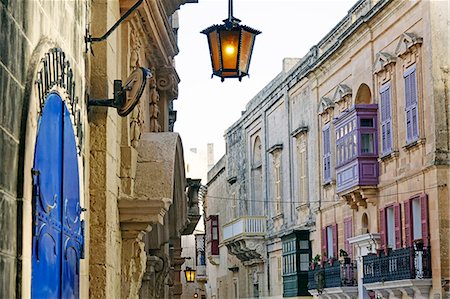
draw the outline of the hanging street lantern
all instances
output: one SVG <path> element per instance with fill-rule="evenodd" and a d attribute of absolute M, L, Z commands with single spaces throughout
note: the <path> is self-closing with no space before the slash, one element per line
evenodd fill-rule
<path fill-rule="evenodd" d="M 200 32 L 207 35 L 213 71 L 213 75 L 220 77 L 222 82 L 227 78 L 238 78 L 240 82 L 243 76 L 247 76 L 256 35 L 262 32 L 244 25 L 240 25 L 240 20 L 233 16 L 233 7 L 232 0 L 229 0 L 229 10 L 228 19 L 223 20 L 224 24 L 218 25 L 213 25 Z"/>
<path fill-rule="evenodd" d="M 186 267 L 185 272 L 185 274 L 186 282 L 191 283 L 195 281 L 195 270 L 189 267 Z"/>

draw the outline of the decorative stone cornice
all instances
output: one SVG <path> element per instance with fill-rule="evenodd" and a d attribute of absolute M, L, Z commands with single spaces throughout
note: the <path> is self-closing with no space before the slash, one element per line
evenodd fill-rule
<path fill-rule="evenodd" d="M 334 94 L 333 99 L 335 103 L 346 100 L 349 96 L 351 100 L 352 94 L 352 90 L 350 87 L 345 84 L 338 84 L 338 85 Z"/>
<path fill-rule="evenodd" d="M 423 41 L 423 38 L 418 36 L 414 33 L 403 33 L 401 37 L 399 39 L 395 52 L 398 57 L 401 57 L 407 54 L 412 51 L 416 47 L 421 45 Z"/>
<path fill-rule="evenodd" d="M 319 103 L 318 114 L 321 115 L 328 113 L 328 111 L 334 109 L 334 102 L 330 99 L 327 97 L 322 97 Z"/>
<path fill-rule="evenodd" d="M 376 54 L 375 63 L 373 66 L 374 72 L 374 74 L 377 74 L 383 71 L 388 71 L 390 66 L 396 63 L 397 58 L 393 55 L 389 53 L 385 52 L 380 52 Z"/>

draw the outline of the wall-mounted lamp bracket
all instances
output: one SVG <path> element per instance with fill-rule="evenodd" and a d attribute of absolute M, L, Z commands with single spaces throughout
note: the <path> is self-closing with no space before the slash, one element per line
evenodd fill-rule
<path fill-rule="evenodd" d="M 122 80 L 114 80 L 114 88 L 113 95 L 114 95 L 113 99 L 89 99 L 88 102 L 88 106 L 103 106 L 117 108 L 121 107 L 124 101 L 125 94 L 125 90 L 122 87 Z"/>
<path fill-rule="evenodd" d="M 148 79 L 152 77 L 150 70 L 142 67 L 139 67 L 132 72 L 126 81 L 126 82 L 123 86 L 121 80 L 114 80 L 114 84 L 113 99 L 88 99 L 88 106 L 97 106 L 112 107 L 117 109 L 119 115 L 123 117 L 128 115 L 132 111 L 139 101 L 143 93 Z"/>
<path fill-rule="evenodd" d="M 122 22 L 135 10 L 141 5 L 144 0 L 138 0 L 126 13 L 122 15 L 120 19 L 101 37 L 92 37 L 92 35 L 87 32 L 86 36 L 85 37 L 85 42 L 86 44 L 90 43 L 99 42 L 105 40 Z"/>

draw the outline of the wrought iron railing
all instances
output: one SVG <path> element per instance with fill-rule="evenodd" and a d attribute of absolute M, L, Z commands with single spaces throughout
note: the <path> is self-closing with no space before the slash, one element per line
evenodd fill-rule
<path fill-rule="evenodd" d="M 430 247 L 425 247 L 420 250 L 411 247 L 394 250 L 389 250 L 387 254 L 383 251 L 376 255 L 363 256 L 363 283 L 369 283 L 391 281 L 407 279 L 416 279 L 431 278 L 431 252 Z"/>
<path fill-rule="evenodd" d="M 331 264 L 326 261 L 322 267 L 318 265 L 313 269 L 308 270 L 308 289 L 319 289 L 336 287 L 357 286 L 357 276 L 356 264 L 352 262 L 335 261 Z"/>

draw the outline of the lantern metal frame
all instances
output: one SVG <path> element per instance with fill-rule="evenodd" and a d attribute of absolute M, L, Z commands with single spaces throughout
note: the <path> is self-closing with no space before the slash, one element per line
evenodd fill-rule
<path fill-rule="evenodd" d="M 185 278 L 187 283 L 191 283 L 195 282 L 195 274 L 196 270 L 191 268 L 192 267 L 186 267 L 184 271 L 185 273 Z"/>
<path fill-rule="evenodd" d="M 221 78 L 222 83 L 225 78 L 238 78 L 240 82 L 244 76 L 248 76 L 248 73 L 256 35 L 262 32 L 245 25 L 240 25 L 241 20 L 233 16 L 233 4 L 232 0 L 229 1 L 228 19 L 223 20 L 224 24 L 217 25 L 213 25 L 200 32 L 207 35 L 213 72 L 211 78 L 215 75 Z M 233 59 L 228 59 L 234 63 L 235 63 L 235 67 L 227 68 L 224 64 L 224 53 L 222 53 L 223 43 L 227 42 L 223 37 L 223 33 L 229 32 L 231 37 L 233 35 L 238 35 L 237 39 L 238 39 L 236 54 L 233 54 Z M 247 35 L 247 39 L 250 38 L 249 43 L 247 46 L 246 60 L 241 65 L 241 56 L 243 49 L 243 34 Z M 252 36 L 248 36 L 249 33 Z"/>

